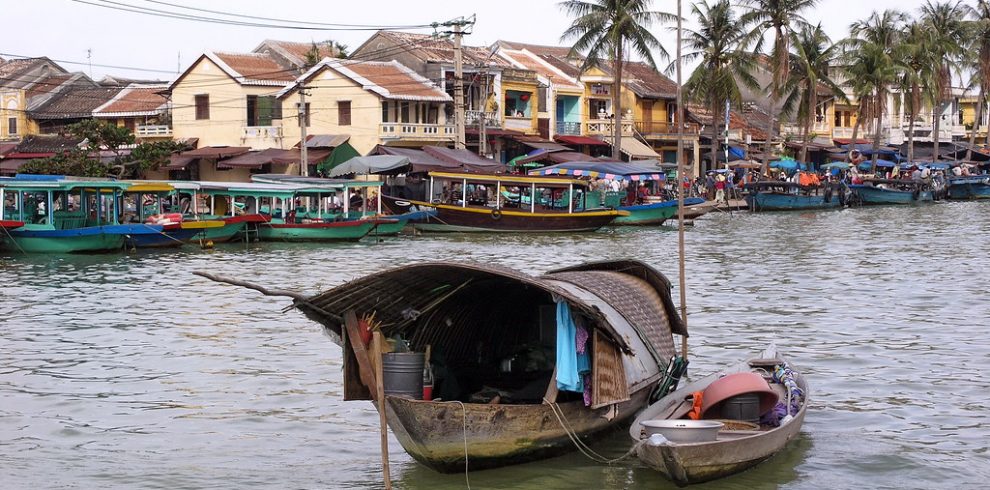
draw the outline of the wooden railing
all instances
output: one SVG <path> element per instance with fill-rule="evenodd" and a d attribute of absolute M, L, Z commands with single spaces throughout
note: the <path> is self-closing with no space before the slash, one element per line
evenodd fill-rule
<path fill-rule="evenodd" d="M 383 139 L 400 139 L 404 138 L 430 140 L 453 140 L 455 136 L 453 125 L 448 125 L 428 123 L 403 123 L 393 122 L 380 124 L 379 133 L 379 137 Z"/>
<path fill-rule="evenodd" d="M 649 122 L 643 121 L 639 121 L 635 123 L 637 131 L 644 136 L 656 135 L 677 136 L 677 126 L 674 122 L 653 121 Z M 683 129 L 684 136 L 697 136 L 700 130 L 700 126 L 694 123 L 685 123 Z"/>
<path fill-rule="evenodd" d="M 140 137 L 172 137 L 172 128 L 167 125 L 137 125 L 135 128 L 135 136 Z"/>

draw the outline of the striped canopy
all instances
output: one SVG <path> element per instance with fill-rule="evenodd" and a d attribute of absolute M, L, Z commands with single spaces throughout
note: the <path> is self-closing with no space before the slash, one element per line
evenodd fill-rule
<path fill-rule="evenodd" d="M 652 165 L 644 165 L 633 162 L 567 162 L 530 171 L 528 175 L 567 175 L 577 177 L 600 178 L 608 180 L 646 181 L 653 180 L 661 181 L 666 180 L 666 176 L 662 169 Z"/>

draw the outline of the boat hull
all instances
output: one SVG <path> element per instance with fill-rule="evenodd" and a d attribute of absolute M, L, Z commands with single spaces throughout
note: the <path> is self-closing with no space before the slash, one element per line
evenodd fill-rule
<path fill-rule="evenodd" d="M 858 184 L 849 186 L 851 190 L 863 204 L 913 204 L 923 202 L 931 202 L 934 201 L 932 191 L 907 191 L 888 189 L 872 186 Z"/>
<path fill-rule="evenodd" d="M 465 471 L 465 450 L 468 456 L 468 470 L 476 470 L 499 467 L 553 457 L 573 451 L 575 447 L 548 404 L 516 405 L 482 404 L 425 401 L 387 396 L 388 424 L 404 449 L 417 461 L 439 472 L 448 473 Z M 617 415 L 609 421 L 603 416 L 609 411 L 608 407 L 595 410 L 585 407 L 581 401 L 559 404 L 563 417 L 574 432 L 585 441 L 603 434 L 634 416 L 645 404 L 648 390 L 641 390 L 631 396 L 630 400 L 617 405 Z"/>
<path fill-rule="evenodd" d="M 670 200 L 661 202 L 630 206 L 624 206 L 617 209 L 628 212 L 630 216 L 618 216 L 611 224 L 617 226 L 637 226 L 660 225 L 677 214 L 678 208 L 676 200 Z M 697 205 L 705 201 L 699 198 L 690 198 L 685 200 L 685 206 Z"/>
<path fill-rule="evenodd" d="M 264 223 L 259 226 L 259 237 L 265 241 L 355 241 L 359 240 L 371 232 L 379 224 L 374 220 L 359 220 L 357 221 L 345 221 L 326 223 L 296 223 L 292 224 L 270 223 Z"/>
<path fill-rule="evenodd" d="M 0 220 L 0 229 L 5 230 L 15 229 L 22 227 L 25 223 L 21 221 L 9 220 Z"/>
<path fill-rule="evenodd" d="M 750 208 L 756 211 L 778 211 L 801 210 L 829 209 L 838 207 L 841 205 L 837 196 L 832 196 L 827 202 L 823 195 L 803 195 L 791 193 L 767 192 L 758 192 L 760 193 L 751 194 L 746 197 L 746 201 Z"/>
<path fill-rule="evenodd" d="M 104 227 L 89 227 L 65 230 L 31 229 L 22 228 L 8 231 L 0 240 L 7 250 L 29 253 L 69 253 L 102 252 L 120 250 L 124 244 L 124 238 L 121 234 L 111 232 Z"/>
<path fill-rule="evenodd" d="M 176 225 L 174 226 L 167 226 L 161 231 L 153 233 L 149 233 L 133 234 L 125 236 L 125 243 L 129 246 L 140 248 L 166 248 L 179 247 L 191 240 L 198 234 L 202 233 L 204 229 L 184 228 Z"/>
<path fill-rule="evenodd" d="M 962 200 L 990 199 L 990 184 L 984 183 L 960 183 L 958 184 L 952 184 L 948 186 L 948 195 L 949 199 Z"/>

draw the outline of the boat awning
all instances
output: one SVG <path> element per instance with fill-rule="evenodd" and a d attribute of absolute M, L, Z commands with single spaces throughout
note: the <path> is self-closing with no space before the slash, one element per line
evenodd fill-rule
<path fill-rule="evenodd" d="M 339 135 L 321 134 L 314 135 L 308 135 L 306 139 L 306 148 L 335 148 L 349 141 L 350 135 L 346 134 Z M 302 142 L 298 142 L 293 148 L 299 148 Z"/>
<path fill-rule="evenodd" d="M 510 138 L 513 140 L 524 145 L 537 150 L 542 150 L 550 152 L 563 151 L 572 151 L 572 149 L 557 143 L 537 137 L 529 136 L 517 136 Z"/>
<path fill-rule="evenodd" d="M 218 162 L 217 168 L 232 168 L 237 167 L 260 168 L 264 165 L 272 163 L 272 159 L 276 156 L 280 156 L 287 150 L 275 149 L 266 149 L 264 150 L 252 151 Z"/>
<path fill-rule="evenodd" d="M 565 135 L 559 135 L 554 138 L 559 142 L 570 145 L 581 145 L 602 146 L 606 146 L 609 144 L 600 139 L 585 136 Z"/>
<path fill-rule="evenodd" d="M 410 163 L 410 172 L 448 171 L 462 168 L 459 164 L 451 163 L 441 160 L 421 150 L 409 148 L 382 146 L 384 145 L 378 145 L 372 152 L 372 154 L 385 155 L 402 156 L 408 158 Z"/>
<path fill-rule="evenodd" d="M 627 180 L 632 181 L 665 180 L 666 176 L 662 169 L 658 167 L 650 167 L 622 162 L 571 162 L 554 165 L 530 171 L 528 175 L 568 175 L 578 177 L 603 178 L 609 180 Z"/>
<path fill-rule="evenodd" d="M 655 159 L 660 158 L 660 155 L 650 147 L 631 136 L 623 136 L 621 139 L 620 148 L 621 152 L 633 159 Z"/>
<path fill-rule="evenodd" d="M 350 174 L 376 174 L 393 170 L 409 166 L 410 162 L 409 158 L 404 156 L 386 155 L 372 155 L 355 157 L 333 168 L 329 173 L 330 178 Z"/>
<path fill-rule="evenodd" d="M 237 156 L 249 152 L 251 147 L 212 146 L 181 152 L 181 156 L 190 157 L 212 159 L 222 159 Z"/>
<path fill-rule="evenodd" d="M 445 162 L 459 165 L 465 170 L 469 171 L 491 173 L 504 172 L 506 168 L 504 164 L 480 156 L 466 149 L 453 149 L 449 148 L 428 146 L 423 149 L 426 153 L 440 160 Z"/>

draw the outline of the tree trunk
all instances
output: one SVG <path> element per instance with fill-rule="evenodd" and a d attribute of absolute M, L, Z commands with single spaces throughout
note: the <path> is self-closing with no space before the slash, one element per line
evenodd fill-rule
<path fill-rule="evenodd" d="M 982 83 L 978 99 L 973 126 L 971 130 L 969 142 L 969 147 L 966 154 L 965 160 L 970 161 L 972 158 L 972 148 L 975 146 L 976 134 L 979 128 L 983 115 L 983 107 L 986 95 L 985 88 Z"/>
<path fill-rule="evenodd" d="M 851 141 L 850 144 L 850 154 L 851 150 L 856 148 L 856 142 L 858 137 L 858 133 L 860 125 L 863 119 L 863 115 L 864 101 L 861 99 L 857 105 L 856 118 L 856 122 L 854 123 Z M 849 158 L 847 153 L 847 159 Z"/>
<path fill-rule="evenodd" d="M 771 106 L 767 112 L 768 114 L 768 122 L 766 134 L 766 138 L 764 148 L 764 154 L 762 160 L 762 164 L 761 173 L 765 176 L 769 176 L 769 162 L 773 137 L 773 123 L 774 119 L 773 102 L 771 102 Z"/>
<path fill-rule="evenodd" d="M 810 107 L 809 114 L 807 118 L 804 140 L 804 145 L 802 149 L 802 156 L 801 161 L 807 164 L 808 145 L 810 142 L 810 131 L 816 119 L 817 113 L 817 87 L 811 88 L 809 105 Z"/>
<path fill-rule="evenodd" d="M 882 121 L 884 114 L 885 93 L 878 92 L 874 105 L 874 109 L 876 113 L 874 118 L 876 122 L 874 129 L 873 151 L 871 169 L 871 173 L 875 174 L 877 165 L 878 156 L 878 152 L 880 144 L 880 137 L 882 125 Z"/>
<path fill-rule="evenodd" d="M 933 162 L 939 160 L 939 156 L 940 136 L 939 138 L 941 115 L 941 100 L 937 100 L 935 104 L 934 112 L 934 119 L 933 142 L 934 140 L 933 149 L 933 157 L 932 155 Z"/>
<path fill-rule="evenodd" d="M 918 87 L 916 83 L 911 86 L 911 93 L 908 98 L 908 108 L 910 128 L 908 134 L 908 154 L 907 156 L 909 164 L 914 162 L 914 123 L 916 111 L 915 104 L 915 97 Z"/>
<path fill-rule="evenodd" d="M 615 58 L 613 62 L 613 71 L 614 71 L 612 100 L 613 110 L 613 138 L 612 159 L 621 162 L 622 115 L 621 102 L 621 97 L 623 58 L 622 40 L 616 43 L 615 52 Z"/>
<path fill-rule="evenodd" d="M 718 135 L 719 137 L 718 124 L 719 120 L 718 101 L 715 96 L 715 94 L 711 94 L 712 124 L 711 153 L 712 157 L 711 164 L 711 170 L 715 170 L 718 169 Z"/>

